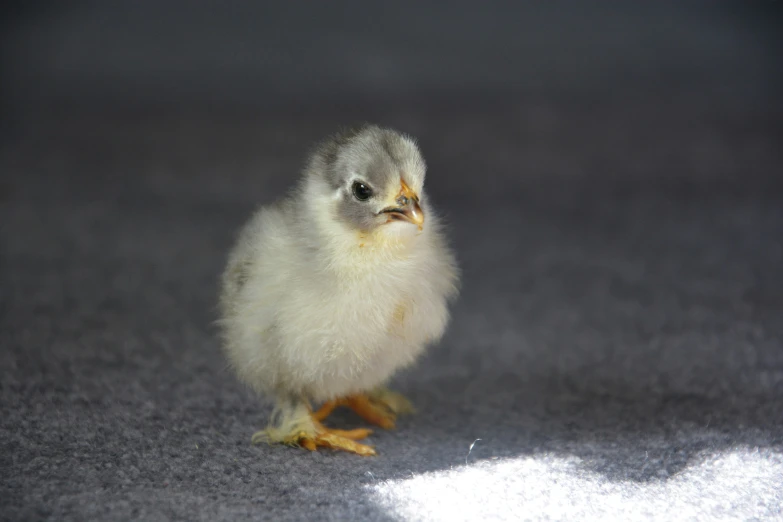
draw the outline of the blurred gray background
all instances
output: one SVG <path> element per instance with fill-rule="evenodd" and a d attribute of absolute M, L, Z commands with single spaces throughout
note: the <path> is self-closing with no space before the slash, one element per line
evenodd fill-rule
<path fill-rule="evenodd" d="M 717 519 L 780 519 L 783 502 L 783 124 L 780 2 L 749 2 L 331 3 L 169 2 L 10 2 L 2 6 L 0 204 L 0 518 L 10 520 L 359 520 L 562 519 Z M 270 405 L 242 388 L 225 368 L 213 325 L 218 277 L 235 232 L 256 206 L 276 199 L 293 183 L 314 140 L 359 119 L 392 126 L 417 136 L 428 164 L 428 191 L 445 218 L 465 276 L 447 337 L 393 384 L 413 400 L 421 413 L 401 420 L 397 431 L 372 435 L 378 458 L 249 445 L 250 435 L 265 424 Z M 337 413 L 335 423 L 360 425 L 349 413 Z"/>
<path fill-rule="evenodd" d="M 447 8 L 433 2 L 398 1 L 388 4 L 348 1 L 330 3 L 294 2 L 61 2 L 30 1 L 5 3 L 3 21 L 3 100 L 12 107 L 72 104 L 81 109 L 103 108 L 107 105 L 160 108 L 175 105 L 271 109 L 286 104 L 385 103 L 391 100 L 453 99 L 469 95 L 489 98 L 514 95 L 627 96 L 638 90 L 665 96 L 680 89 L 743 97 L 772 96 L 780 87 L 779 2 L 569 2 L 533 3 L 452 1 Z"/>

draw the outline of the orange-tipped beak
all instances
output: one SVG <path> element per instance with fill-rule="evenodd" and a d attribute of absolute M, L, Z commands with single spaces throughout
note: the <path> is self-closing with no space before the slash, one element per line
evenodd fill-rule
<path fill-rule="evenodd" d="M 406 221 L 416 225 L 422 230 L 424 219 L 424 214 L 419 204 L 419 199 L 417 194 L 403 181 L 401 181 L 401 189 L 395 200 L 396 206 L 386 208 L 381 212 L 388 214 L 389 218 L 393 219 Z"/>

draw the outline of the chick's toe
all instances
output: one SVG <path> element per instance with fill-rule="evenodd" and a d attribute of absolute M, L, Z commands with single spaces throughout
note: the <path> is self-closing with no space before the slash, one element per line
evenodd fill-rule
<path fill-rule="evenodd" d="M 311 437 L 307 436 L 300 440 L 300 445 L 311 451 L 315 451 L 317 447 L 324 447 L 332 449 L 345 451 L 362 456 L 372 456 L 376 455 L 375 449 L 370 446 L 356 442 L 355 438 L 364 438 L 369 434 L 360 432 L 369 432 L 369 430 L 352 430 L 347 432 L 342 430 L 332 430 L 326 429 L 323 431 L 319 431 L 316 435 Z"/>

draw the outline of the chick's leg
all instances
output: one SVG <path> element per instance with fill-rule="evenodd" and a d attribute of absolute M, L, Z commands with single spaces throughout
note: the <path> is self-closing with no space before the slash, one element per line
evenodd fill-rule
<path fill-rule="evenodd" d="M 397 415 L 410 413 L 414 411 L 412 404 L 403 396 L 386 388 L 378 388 L 367 394 L 354 394 L 341 399 L 328 401 L 317 411 L 313 415 L 316 420 L 322 421 L 328 417 L 336 407 L 341 406 L 348 407 L 365 420 L 385 429 L 394 429 Z"/>
<path fill-rule="evenodd" d="M 380 387 L 373 390 L 369 395 L 370 399 L 375 402 L 381 404 L 393 412 L 398 415 L 412 414 L 415 413 L 415 409 L 413 405 L 406 397 L 399 393 L 384 387 Z"/>
<path fill-rule="evenodd" d="M 365 456 L 375 455 L 376 451 L 372 447 L 355 442 L 367 437 L 371 433 L 369 429 L 340 430 L 327 428 L 316 419 L 306 402 L 300 399 L 285 398 L 278 401 L 269 427 L 254 434 L 251 440 L 253 444 L 265 442 L 270 443 L 280 443 L 292 446 L 300 446 L 314 452 L 318 447 L 324 447 L 351 452 Z"/>

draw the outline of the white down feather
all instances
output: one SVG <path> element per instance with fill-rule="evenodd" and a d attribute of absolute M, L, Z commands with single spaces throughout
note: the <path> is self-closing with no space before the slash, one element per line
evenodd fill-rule
<path fill-rule="evenodd" d="M 308 175 L 299 195 L 257 211 L 240 233 L 222 278 L 221 324 L 225 350 L 240 379 L 259 392 L 280 396 L 293 395 L 319 402 L 369 390 L 383 384 L 397 370 L 414 362 L 428 344 L 440 340 L 449 319 L 447 301 L 457 294 L 457 266 L 442 235 L 433 208 L 425 208 L 426 220 L 422 231 L 407 223 L 393 223 L 379 227 L 375 232 L 364 236 L 336 220 L 336 198 L 320 178 Z"/>

